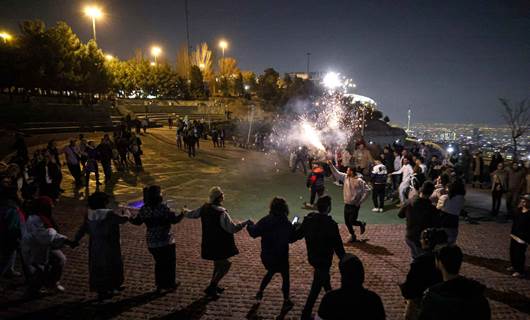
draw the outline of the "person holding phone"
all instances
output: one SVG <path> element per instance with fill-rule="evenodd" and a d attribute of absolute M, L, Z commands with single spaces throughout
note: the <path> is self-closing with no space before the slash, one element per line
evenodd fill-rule
<path fill-rule="evenodd" d="M 293 224 L 288 220 L 289 209 L 285 198 L 274 197 L 270 204 L 269 214 L 254 224 L 247 225 L 247 230 L 250 236 L 254 238 L 261 237 L 261 260 L 267 272 L 263 278 L 259 290 L 256 295 L 256 300 L 261 301 L 263 297 L 263 292 L 276 273 L 280 273 L 282 277 L 282 291 L 284 299 L 282 310 L 293 308 L 293 303 L 290 299 L 289 248 L 289 244 L 294 241 L 293 235 L 295 230 L 293 225 L 296 221 L 293 220 Z"/>

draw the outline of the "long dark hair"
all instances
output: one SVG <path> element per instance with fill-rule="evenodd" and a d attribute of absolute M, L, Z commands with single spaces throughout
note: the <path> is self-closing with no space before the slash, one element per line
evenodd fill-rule
<path fill-rule="evenodd" d="M 289 214 L 289 209 L 287 203 L 285 199 L 281 197 L 274 197 L 271 201 L 270 205 L 270 209 L 269 213 L 276 216 L 284 215 L 288 216 Z"/>

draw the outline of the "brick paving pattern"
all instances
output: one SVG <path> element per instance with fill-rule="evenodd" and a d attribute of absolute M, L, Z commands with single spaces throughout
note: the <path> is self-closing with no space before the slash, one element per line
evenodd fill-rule
<path fill-rule="evenodd" d="M 144 238 L 146 228 L 126 224 L 121 227 L 122 251 L 125 267 L 125 291 L 104 304 L 95 303 L 95 294 L 88 292 L 87 239 L 77 249 L 64 248 L 68 260 L 61 283 L 68 289 L 65 293 L 45 296 L 35 300 L 23 300 L 22 279 L 9 282 L 2 280 L 3 290 L 0 294 L 0 319 L 18 318 L 23 319 L 112 319 L 273 319 L 279 316 L 291 319 L 298 319 L 308 293 L 312 277 L 312 270 L 307 261 L 305 243 L 300 241 L 291 245 L 290 257 L 291 271 L 291 294 L 296 306 L 285 315 L 280 315 L 282 301 L 280 276 L 276 275 L 267 289 L 260 305 L 255 304 L 254 296 L 264 273 L 259 257 L 260 241 L 249 237 L 245 230 L 236 235 L 236 241 L 241 253 L 232 259 L 232 268 L 221 284 L 227 289 L 217 301 L 211 301 L 204 298 L 203 290 L 208 283 L 212 270 L 211 263 L 200 259 L 200 222 L 196 220 L 185 220 L 173 227 L 177 244 L 177 278 L 181 283 L 176 292 L 163 295 L 154 295 L 153 260 L 147 249 Z M 492 309 L 493 319 L 530 319 L 530 280 L 513 279 L 505 270 L 508 265 L 509 224 L 486 222 L 476 225 L 462 224 L 458 242 L 466 255 L 462 274 L 476 279 L 487 286 L 487 293 Z M 366 233 L 363 237 L 367 242 L 346 246 L 346 251 L 358 255 L 364 263 L 366 272 L 365 286 L 382 296 L 388 319 L 401 319 L 404 309 L 404 303 L 397 284 L 403 280 L 408 270 L 409 251 L 403 240 L 404 224 L 368 225 Z M 82 220 L 85 209 L 81 201 L 70 196 L 65 196 L 54 211 L 63 233 L 72 237 Z M 332 269 L 332 287 L 338 287 L 340 279 L 336 257 Z M 341 231 L 343 239 L 347 239 L 347 230 L 342 224 Z M 143 183 L 151 183 L 138 178 L 139 182 L 135 188 L 139 189 Z"/>

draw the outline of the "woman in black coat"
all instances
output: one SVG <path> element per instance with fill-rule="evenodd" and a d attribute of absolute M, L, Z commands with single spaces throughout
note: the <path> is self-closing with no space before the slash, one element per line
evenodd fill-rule
<path fill-rule="evenodd" d="M 289 243 L 293 242 L 294 227 L 288 219 L 289 210 L 285 199 L 276 196 L 271 202 L 269 214 L 263 218 L 256 224 L 251 224 L 247 226 L 247 230 L 250 236 L 254 238 L 261 237 L 261 259 L 267 272 L 262 281 L 258 292 L 255 297 L 259 302 L 263 296 L 263 292 L 275 274 L 279 272 L 282 276 L 282 289 L 284 300 L 284 308 L 290 308 L 293 304 L 289 297 L 290 288 L 289 267 Z"/>

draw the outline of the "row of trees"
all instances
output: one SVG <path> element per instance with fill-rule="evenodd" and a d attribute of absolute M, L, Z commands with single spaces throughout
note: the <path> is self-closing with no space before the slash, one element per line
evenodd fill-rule
<path fill-rule="evenodd" d="M 245 92 L 245 82 L 248 89 L 255 88 L 255 75 L 250 72 L 241 72 L 237 66 L 237 61 L 232 58 L 219 59 L 218 63 L 220 72 L 215 74 L 212 67 L 211 53 L 206 44 L 202 44 L 188 57 L 187 51 L 179 53 L 175 69 L 165 62 L 154 65 L 140 55 L 128 61 L 123 61 L 105 56 L 94 41 L 84 44 L 66 23 L 60 22 L 49 28 L 41 21 L 25 21 L 20 24 L 20 33 L 14 41 L 0 43 L 0 89 L 12 91 L 23 91 L 30 94 L 57 95 L 107 94 L 112 93 L 127 96 L 133 95 L 138 96 L 154 95 L 163 97 L 194 98 L 204 98 L 211 94 L 242 96 Z"/>
<path fill-rule="evenodd" d="M 310 94 L 314 88 L 309 82 L 300 79 L 280 78 L 278 72 L 271 68 L 258 77 L 253 72 L 240 70 L 235 59 L 231 57 L 221 58 L 214 63 L 214 55 L 205 42 L 189 53 L 185 46 L 181 47 L 176 57 L 175 67 L 164 61 L 155 65 L 140 54 L 129 60 L 121 60 L 106 56 L 93 40 L 84 44 L 65 22 L 59 22 L 49 28 L 40 20 L 20 22 L 20 33 L 14 40 L 0 44 L 0 89 L 5 92 L 22 92 L 33 95 L 76 95 L 113 94 L 126 97 L 132 96 L 139 97 L 153 96 L 179 99 L 206 98 L 213 95 L 220 96 L 242 96 L 257 95 L 273 107 L 279 105 L 291 96 Z"/>

